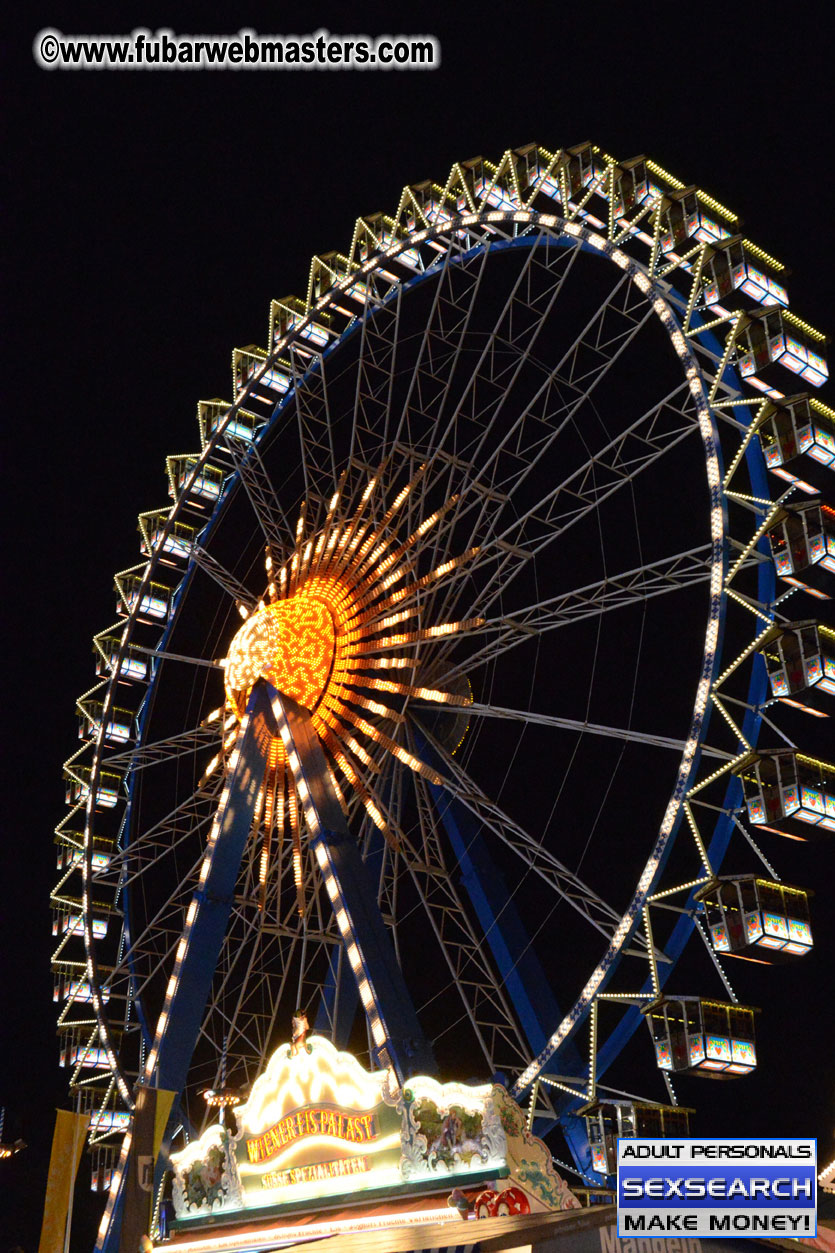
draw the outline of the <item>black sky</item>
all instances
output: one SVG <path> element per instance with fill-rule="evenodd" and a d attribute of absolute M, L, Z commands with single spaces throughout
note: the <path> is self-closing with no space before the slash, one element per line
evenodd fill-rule
<path fill-rule="evenodd" d="M 36 1247 L 54 1106 L 65 1099 L 64 1074 L 58 1068 L 51 989 L 48 893 L 54 876 L 53 828 L 63 812 L 62 762 L 75 748 L 74 698 L 92 685 L 90 637 L 113 619 L 112 573 L 136 561 L 136 515 L 164 502 L 163 456 L 192 449 L 196 399 L 228 394 L 230 348 L 265 339 L 269 299 L 304 287 L 311 254 L 347 246 L 358 214 L 395 208 L 403 184 L 431 177 L 443 182 L 452 161 L 537 141 L 551 148 L 590 139 L 620 157 L 646 152 L 682 179 L 700 185 L 743 217 L 747 234 L 791 267 L 792 308 L 814 325 L 831 330 L 833 202 L 831 56 L 819 5 L 660 4 L 562 7 L 529 3 L 407 8 L 378 5 L 232 6 L 60 4 L 31 4 L 4 39 L 5 317 L 4 523 L 4 820 L 0 844 L 2 959 L 0 1097 L 32 1146 L 0 1175 L 0 1231 L 7 1246 Z M 437 72 L 199 73 L 43 72 L 31 59 L 32 38 L 46 25 L 74 34 L 172 26 L 179 32 L 302 32 L 435 33 L 444 61 Z M 806 959 L 804 969 L 759 997 L 773 1011 L 763 1046 L 769 1069 L 741 1097 L 716 1084 L 698 1095 L 720 1126 L 722 1100 L 755 1132 L 818 1134 L 821 1160 L 833 1155 L 832 948 Z M 814 882 L 821 935 L 832 939 L 832 847 L 804 857 L 804 883 Z M 80 1191 L 76 1248 L 88 1249 L 93 1209 Z M 780 869 L 791 879 L 789 848 Z"/>

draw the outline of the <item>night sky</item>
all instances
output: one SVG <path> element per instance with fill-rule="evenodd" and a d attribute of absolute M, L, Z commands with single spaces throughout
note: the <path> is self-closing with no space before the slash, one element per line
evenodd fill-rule
<path fill-rule="evenodd" d="M 791 268 L 792 309 L 814 326 L 833 330 L 831 58 L 811 6 L 757 5 L 741 17 L 727 4 L 665 5 L 560 8 L 542 5 L 454 6 L 454 21 L 428 7 L 361 6 L 237 7 L 58 5 L 31 4 L 4 41 L 5 316 L 4 564 L 5 702 L 0 1033 L 0 1103 L 8 1108 L 7 1134 L 22 1135 L 30 1148 L 0 1171 L 0 1233 L 4 1247 L 36 1248 L 55 1105 L 68 1101 L 55 1038 L 48 894 L 54 878 L 53 828 L 64 812 L 61 764 L 77 746 L 74 699 L 94 682 L 89 641 L 114 618 L 112 573 L 136 562 L 136 515 L 164 502 L 163 457 L 193 446 L 195 400 L 228 394 L 231 347 L 264 340 L 269 299 L 305 286 L 310 255 L 347 246 L 358 214 L 395 208 L 404 184 L 431 177 L 443 183 L 452 161 L 537 141 L 552 149 L 589 139 L 624 159 L 643 152 L 742 215 L 745 233 Z M 818 948 L 800 967 L 764 974 L 750 1000 L 769 1009 L 760 1022 L 761 1071 L 739 1085 L 701 1085 L 692 1098 L 704 1116 L 699 1129 L 725 1133 L 818 1135 L 821 1164 L 834 1155 L 832 843 L 773 849 L 785 879 L 816 888 L 813 906 Z M 46 25 L 74 34 L 172 26 L 180 33 L 305 32 L 433 33 L 441 40 L 443 64 L 436 72 L 192 73 L 43 72 L 31 59 L 32 38 Z M 72 1249 L 90 1248 L 98 1203 L 79 1185 Z"/>

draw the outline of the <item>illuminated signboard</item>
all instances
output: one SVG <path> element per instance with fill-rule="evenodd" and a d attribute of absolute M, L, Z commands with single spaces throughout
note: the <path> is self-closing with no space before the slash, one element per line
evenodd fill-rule
<path fill-rule="evenodd" d="M 235 1109 L 236 1131 L 215 1123 L 201 1138 L 170 1158 L 174 1173 L 173 1200 L 178 1221 L 220 1212 L 300 1204 L 316 1198 L 411 1188 L 416 1183 L 436 1180 L 441 1188 L 507 1174 L 506 1114 L 500 1114 L 491 1085 L 442 1084 L 428 1077 L 417 1077 L 396 1088 L 388 1071 L 367 1072 L 352 1055 L 337 1050 L 326 1038 L 313 1036 L 294 1055 L 289 1044 L 279 1047 L 254 1085 L 249 1100 Z"/>
<path fill-rule="evenodd" d="M 357 1188 L 389 1185 L 400 1182 L 401 1117 L 388 1090 L 388 1072 L 367 1072 L 351 1054 L 338 1051 L 327 1039 L 315 1036 L 293 1056 L 289 1045 L 281 1046 L 273 1055 L 264 1074 L 254 1083 L 250 1099 L 236 1110 L 238 1129 L 235 1145 L 235 1157 L 245 1204 L 272 1204 L 303 1200 L 308 1196 L 345 1192 Z"/>

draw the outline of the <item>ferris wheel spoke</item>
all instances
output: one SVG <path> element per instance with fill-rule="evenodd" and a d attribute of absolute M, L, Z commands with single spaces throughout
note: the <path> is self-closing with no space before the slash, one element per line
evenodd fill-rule
<path fill-rule="evenodd" d="M 289 358 L 292 366 L 292 404 L 294 408 L 305 496 L 307 501 L 328 499 L 339 481 L 338 459 L 334 441 L 335 422 L 329 399 L 329 376 L 325 358 L 322 352 L 294 345 L 290 350 Z"/>
<path fill-rule="evenodd" d="M 243 1043 L 244 1056 L 260 1058 L 264 1049 L 264 1041 L 259 1029 L 261 1016 L 255 1013 L 250 1004 L 260 990 L 268 984 L 263 969 L 276 970 L 275 950 L 280 948 L 271 936 L 272 943 L 266 943 L 258 912 L 251 910 L 248 918 L 239 910 L 232 911 L 243 925 L 239 930 L 232 925 L 218 961 L 218 970 L 222 972 L 222 979 L 213 983 L 206 1009 L 204 1027 L 219 1018 L 223 1022 L 227 1041 L 238 1051 Z M 284 961 L 281 989 L 289 969 L 289 961 Z M 234 1001 L 233 1008 L 227 1011 L 224 1007 L 228 998 Z M 249 1033 L 254 1028 L 260 1032 L 255 1040 Z M 222 1063 L 222 1057 L 218 1064 L 218 1074 Z"/>
<path fill-rule="evenodd" d="M 144 839 L 139 847 L 134 847 L 131 851 L 121 850 L 111 856 L 107 868 L 94 872 L 92 879 L 93 883 L 113 885 L 114 890 L 124 891 L 132 888 L 148 874 L 152 867 L 158 870 L 164 863 L 165 859 L 174 855 L 182 845 L 194 839 L 194 828 L 182 831 L 175 837 L 164 843 L 156 843 Z"/>
<path fill-rule="evenodd" d="M 595 735 L 675 751 L 681 754 L 687 745 L 685 740 L 665 736 L 598 724 L 587 721 L 549 715 L 530 710 L 516 709 L 475 702 L 455 701 L 442 705 L 417 700 L 411 702 L 410 707 L 414 710 L 437 713 L 448 711 L 452 713 L 465 709 L 468 716 L 473 715 L 532 725 L 560 728 L 578 733 Z M 730 760 L 734 754 L 712 749 L 704 749 L 707 755 Z"/>
<path fill-rule="evenodd" d="M 491 586 L 506 590 L 516 573 L 550 543 L 597 510 L 600 505 L 628 485 L 698 428 L 690 415 L 673 405 L 674 398 L 682 392 L 682 385 L 677 385 L 663 398 L 640 415 L 629 428 L 575 469 L 570 475 L 502 531 L 501 507 L 488 512 L 482 502 L 468 541 L 474 544 L 479 539 L 477 556 L 469 567 L 474 571 L 499 554 L 502 558 L 486 586 L 481 589 L 478 604 L 481 609 L 497 597 L 484 600 Z M 509 500 L 546 451 L 551 451 L 552 438 L 548 437 L 542 447 L 530 451 L 531 462 L 523 466 L 513 479 L 499 484 L 503 499 Z M 452 613 L 456 588 L 444 589 L 445 598 L 436 611 L 444 615 Z M 665 429 L 660 420 L 666 409 L 674 416 L 677 424 Z M 571 410 L 572 417 L 577 408 L 576 404 Z M 557 434 L 565 427 L 561 422 Z"/>
<path fill-rule="evenodd" d="M 493 547 L 508 549 L 508 560 L 494 570 L 472 602 L 473 612 L 482 613 L 506 591 L 512 578 L 522 567 L 518 560 L 509 560 L 523 553 L 527 561 L 540 553 L 641 475 L 659 462 L 683 441 L 700 431 L 693 413 L 675 406 L 666 398 L 635 420 L 630 426 L 498 534 L 495 525 L 491 524 L 492 533 L 480 546 L 479 556 L 488 554 Z M 665 411 L 669 412 L 673 425 L 661 421 Z M 450 612 L 450 604 L 442 603 L 440 613 Z"/>
<path fill-rule="evenodd" d="M 118 876 L 121 883 L 126 886 L 146 871 L 153 860 L 172 851 L 183 841 L 194 839 L 201 829 L 212 820 L 221 788 L 221 780 L 219 776 L 209 787 L 199 788 L 146 830 L 134 836 L 126 846 L 112 851 L 105 871 L 97 872 L 98 878 Z M 132 873 L 130 867 L 133 862 L 140 863 Z M 146 857 L 149 863 L 142 864 Z"/>
<path fill-rule="evenodd" d="M 416 382 L 421 414 L 432 420 L 429 430 L 416 441 L 394 445 L 400 450 L 411 452 L 414 447 L 420 448 L 420 457 L 430 471 L 423 480 L 423 492 L 413 500 L 413 512 L 419 513 L 431 485 L 441 471 L 461 464 L 458 427 L 463 414 L 483 427 L 506 389 L 505 368 L 498 362 L 496 349 L 502 325 L 527 322 L 521 332 L 529 352 L 544 323 L 542 313 L 534 313 L 535 304 L 544 303 L 550 311 L 575 260 L 575 250 L 557 247 L 541 232 L 537 238 L 545 244 L 527 248 L 527 254 L 512 287 L 489 332 L 482 336 L 484 343 L 455 407 L 447 414 L 447 404 L 452 393 L 449 383 L 456 377 L 491 247 L 489 243 L 480 255 L 479 267 L 465 305 L 451 298 L 449 302 L 451 328 L 441 325 L 442 336 L 424 337 L 424 341 L 436 346 L 423 366 L 423 348 L 412 377 L 409 396 Z M 493 392 L 493 400 L 482 414 L 479 409 L 477 385 L 483 365 L 488 368 L 481 382 Z M 533 296 L 534 274 L 541 271 L 545 276 L 544 290 Z M 453 278 L 463 268 L 455 266 L 451 273 Z M 453 444 L 454 453 L 446 451 L 447 443 Z M 440 349 L 434 342 L 441 338 Z"/>
<path fill-rule="evenodd" d="M 198 791 L 113 857 L 115 873 L 122 866 L 119 878 L 119 891 L 140 886 L 142 878 L 158 869 L 162 858 L 177 851 L 177 847 L 186 842 L 193 843 L 201 828 L 213 821 L 219 785 L 209 792 Z M 197 884 L 204 854 L 201 840 L 201 846 L 197 859 L 183 870 L 179 865 L 173 877 L 175 885 L 166 899 L 150 914 L 145 917 L 142 929 L 130 932 L 130 958 L 153 951 L 143 947 L 151 934 L 163 932 L 179 935 L 187 906 Z M 146 856 L 148 860 L 131 870 L 132 863 Z M 154 842 L 159 835 L 165 837 L 164 841 Z M 175 920 L 172 925 L 165 921 L 172 916 Z"/>
<path fill-rule="evenodd" d="M 106 759 L 106 765 L 110 767 L 117 766 L 128 774 L 144 769 L 148 766 L 185 757 L 204 749 L 218 746 L 223 732 L 219 722 L 207 725 L 205 721 L 198 726 L 154 742 L 138 745 L 134 748 L 110 755 Z"/>
<path fill-rule="evenodd" d="M 128 652 L 136 652 L 165 661 L 175 661 L 201 669 L 222 670 L 221 664 L 216 661 L 184 654 L 174 653 L 167 650 L 145 646 L 131 641 Z"/>
<path fill-rule="evenodd" d="M 578 254 L 576 249 L 553 248 L 546 238 L 544 246 L 539 241 L 530 247 L 524 265 L 471 370 L 461 396 L 448 417 L 445 410 L 449 388 L 443 393 L 438 420 L 426 446 L 427 465 L 434 471 L 425 482 L 437 477 L 438 467 L 450 465 L 472 470 L 473 477 L 465 482 L 449 525 L 474 502 L 466 494 L 473 487 L 482 510 L 496 499 L 490 461 L 476 470 L 478 453 L 499 429 L 504 407 L 516 381 L 531 359 L 536 342 L 571 273 Z M 482 430 L 471 448 L 462 445 L 459 430 L 462 417 L 468 419 Z M 542 391 L 542 386 L 525 408 L 523 417 L 515 419 L 501 442 L 501 447 L 511 441 Z M 504 342 L 500 329 L 506 324 L 511 336 L 514 320 L 518 323 L 523 316 L 525 322 L 521 348 L 517 337 Z M 531 289 L 532 276 L 540 271 L 545 275 L 544 290 L 534 295 Z M 457 367 L 461 345 L 459 341 L 452 366 Z M 509 352 L 511 359 L 506 365 L 502 359 Z M 453 444 L 454 454 L 447 452 L 447 444 Z M 439 535 L 434 543 L 436 552 L 440 543 Z M 483 397 L 485 392 L 489 398 L 485 404 Z"/>
<path fill-rule="evenodd" d="M 242 604 L 249 612 L 255 607 L 256 599 L 248 588 L 228 570 L 211 554 L 204 548 L 197 543 L 190 547 L 189 552 L 197 567 L 205 572 L 219 586 L 238 603 Z"/>
<path fill-rule="evenodd" d="M 641 299 L 642 317 L 635 317 L 629 303 L 636 297 L 626 275 L 621 275 L 607 297 L 554 367 L 550 369 L 532 397 L 509 425 L 498 442 L 488 443 L 513 387 L 504 388 L 488 419 L 479 414 L 485 429 L 473 447 L 459 450 L 478 466 L 480 476 L 489 475 L 492 488 L 510 500 L 510 492 L 517 489 L 547 453 L 577 412 L 651 318 L 653 312 Z M 479 507 L 470 542 L 474 543 L 495 511 L 483 495 L 476 502 Z M 501 481 L 499 460 L 510 451 L 522 462 L 522 469 L 511 480 Z M 578 374 L 577 363 L 583 350 L 592 354 L 594 364 L 581 378 Z M 529 359 L 533 343 L 527 343 L 514 378 Z M 607 314 L 616 321 L 615 331 L 607 336 L 603 335 Z M 466 493 L 462 491 L 458 512 L 462 513 L 472 504 Z M 574 393 L 575 399 L 566 405 L 562 393 L 564 388 Z M 552 412 L 551 394 L 557 391 L 557 410 Z M 560 293 L 567 271 L 553 294 L 554 301 Z M 553 428 L 545 437 L 541 434 L 543 422 Z M 615 300 L 619 296 L 624 296 L 624 307 L 620 308 Z M 578 250 L 570 250 L 573 260 Z"/>
<path fill-rule="evenodd" d="M 396 849 L 384 846 L 380 872 L 379 904 L 383 915 L 399 921 L 401 927 L 412 920 L 403 917 L 398 905 L 398 879 L 405 872 L 416 889 L 420 907 L 426 915 L 465 1011 L 487 1062 L 495 1070 L 500 1063 L 517 1068 L 525 1065 L 529 1054 L 505 990 L 488 960 L 479 937 L 474 930 L 449 873 L 437 823 L 437 813 L 421 775 L 412 776 L 418 824 L 419 849 L 401 826 L 402 792 L 402 773 L 392 778 L 396 785 L 391 795 L 374 792 L 374 799 L 396 842 Z"/>
<path fill-rule="evenodd" d="M 539 635 L 634 604 L 709 582 L 711 547 L 705 544 L 574 589 L 548 599 L 522 607 L 511 616 L 485 619 L 480 625 L 468 628 L 461 633 L 473 639 L 489 633 L 493 638 L 460 661 L 454 662 L 445 674 L 446 678 L 469 673 L 496 657 Z"/>
<path fill-rule="evenodd" d="M 488 797 L 460 764 L 425 727 L 421 725 L 421 732 L 441 759 L 444 775 L 441 786 L 467 809 L 522 860 L 528 870 L 536 874 L 596 929 L 609 940 L 621 916 L 557 858 Z"/>
<path fill-rule="evenodd" d="M 294 344 L 289 354 L 292 370 L 292 397 L 295 410 L 300 457 L 299 461 L 303 472 L 304 498 L 308 503 L 316 492 L 325 495 L 334 487 L 337 478 L 332 419 L 329 408 L 323 355 L 317 352 L 308 360 L 307 350 L 301 355 Z"/>
<path fill-rule="evenodd" d="M 234 440 L 228 440 L 224 446 L 244 488 L 247 499 L 267 543 L 278 552 L 291 548 L 294 542 L 293 529 L 282 507 L 271 478 L 266 469 L 258 446 L 254 441 L 244 453 L 239 452 Z"/>
<path fill-rule="evenodd" d="M 427 496 L 437 476 L 435 461 L 441 454 L 440 443 L 433 443 L 436 433 L 449 431 L 453 418 L 447 419 L 445 412 L 450 393 L 449 382 L 458 369 L 490 251 L 489 245 L 474 258 L 463 258 L 461 264 L 450 265 L 450 253 L 445 254 L 435 286 L 433 303 L 410 374 L 405 399 L 400 406 L 400 421 L 389 446 L 397 456 L 405 453 L 410 457 L 414 446 L 422 447 L 419 463 L 422 471 L 432 468 L 433 473 L 421 473 L 420 490 L 410 498 L 408 517 L 422 517 Z M 512 308 L 536 258 L 537 250 L 532 247 L 496 322 L 497 328 Z M 388 429 L 394 377 L 393 371 L 388 388 L 388 405 L 384 429 Z M 419 435 L 411 429 L 418 416 L 428 429 L 428 444 L 426 434 Z M 492 354 L 496 329 L 487 339 L 484 354 Z M 552 248 L 551 252 L 564 259 L 566 249 Z M 570 249 L 569 268 L 574 259 Z M 389 351 L 390 360 L 394 361 L 393 351 Z"/>
<path fill-rule="evenodd" d="M 130 947 L 119 964 L 102 983 L 105 988 L 118 983 L 117 975 L 127 976 L 132 992 L 132 999 L 142 1002 L 149 985 L 170 969 L 177 946 L 180 941 L 187 902 L 193 891 L 193 884 L 188 884 L 180 891 L 174 892 L 152 918 L 148 919 L 141 933 L 131 940 Z M 152 946 L 148 941 L 152 934 L 157 943 Z M 168 912 L 173 917 L 173 921 L 168 921 Z"/>
<path fill-rule="evenodd" d="M 409 870 L 462 1004 L 473 1028 L 484 1056 L 493 1072 L 502 1064 L 517 1068 L 523 1066 L 530 1051 L 521 1031 L 502 980 L 487 959 L 482 939 L 472 926 L 446 866 L 438 827 L 437 808 L 432 800 L 428 782 L 416 774 L 413 778 L 422 843 L 428 855 L 422 864 L 410 863 Z"/>
<path fill-rule="evenodd" d="M 376 898 L 379 910 L 388 930 L 398 963 L 402 964 L 399 932 L 393 921 L 400 918 L 399 901 L 401 882 L 404 872 L 404 858 L 413 847 L 413 842 L 403 828 L 403 779 L 394 769 L 394 759 L 390 756 L 382 763 L 376 787 L 367 777 L 363 784 L 387 829 L 387 833 L 382 833 L 366 811 L 362 814 L 357 837 L 365 862 L 379 855 Z"/>
<path fill-rule="evenodd" d="M 132 960 L 140 956 L 153 955 L 156 951 L 147 945 L 151 937 L 163 934 L 167 936 L 179 937 L 182 930 L 182 923 L 199 877 L 199 868 L 202 862 L 202 852 L 200 857 L 178 881 L 176 885 L 163 902 L 147 914 L 143 927 L 130 934 L 130 952 Z"/>
<path fill-rule="evenodd" d="M 226 1051 L 231 1043 L 239 1056 L 242 1049 L 247 1056 L 258 1056 L 260 1052 L 260 1043 L 257 1032 L 257 1021 L 253 1016 L 244 1024 L 237 1022 L 226 1012 L 221 1004 L 210 1000 L 207 1004 L 205 1017 L 199 1028 L 194 1054 L 199 1054 L 201 1042 L 207 1043 L 211 1060 L 203 1061 L 201 1072 L 212 1076 L 209 1086 L 213 1088 L 221 1086 L 224 1076 Z M 203 1130 L 209 1121 L 210 1111 L 204 1113 Z"/>
<path fill-rule="evenodd" d="M 549 401 L 554 386 L 571 391 L 580 400 L 584 400 L 605 372 L 649 320 L 647 312 L 640 320 L 635 318 L 625 309 L 617 308 L 617 296 L 631 294 L 625 275 L 617 279 L 604 300 L 555 365 L 543 369 L 545 376 L 526 405 L 507 425 L 500 440 L 494 441 L 493 436 L 505 405 L 509 404 L 513 384 L 521 373 L 521 368 L 531 360 L 536 337 L 528 338 L 521 353 L 513 340 L 514 356 L 518 358 L 512 373 L 510 385 L 505 386 L 495 409 L 491 411 L 488 422 L 483 411 L 477 414 L 487 424 L 471 446 L 465 446 L 461 451 L 485 472 L 497 463 L 505 450 L 512 447 L 519 453 L 525 426 L 537 426 L 527 420 L 534 414 L 540 422 L 547 420 L 554 421 L 567 412 L 566 422 L 573 416 L 573 409 L 559 398 L 557 412 L 551 412 Z M 540 310 L 537 333 L 541 330 L 571 273 L 571 267 L 579 254 L 577 249 L 570 251 L 570 263 L 560 277 L 545 307 Z M 576 365 L 582 349 L 593 351 L 595 365 L 585 375 L 578 377 Z M 602 329 L 614 309 L 626 320 L 626 327 L 618 327 L 607 339 L 602 334 Z M 479 381 L 480 361 L 473 372 L 472 387 Z M 548 447 L 561 427 L 546 437 Z"/>
<path fill-rule="evenodd" d="M 365 466 L 378 462 L 380 448 L 387 449 L 389 445 L 389 429 L 401 328 L 402 288 L 398 285 L 393 299 L 371 310 L 367 307 L 361 326 L 353 405 L 353 415 L 348 457 L 349 463 L 357 461 Z"/>
<path fill-rule="evenodd" d="M 293 918 L 289 918 L 282 924 L 261 924 L 262 939 L 271 941 L 271 947 L 262 947 L 260 951 L 264 958 L 260 975 L 268 1009 L 258 1016 L 260 1037 L 257 1049 L 248 1059 L 254 1071 L 259 1074 L 265 1063 L 276 1032 L 278 1016 L 282 1011 L 286 1012 L 289 1001 L 289 983 L 291 974 L 295 974 L 300 988 L 305 985 L 306 975 L 322 946 L 332 947 L 341 943 L 339 935 L 300 926 L 298 915 L 293 908 Z M 235 1024 L 244 1013 L 244 994 L 251 991 L 249 984 L 252 970 L 247 970 L 247 983 L 242 983 L 240 999 L 233 1020 Z M 307 965 L 301 964 L 305 953 L 307 954 Z"/>
<path fill-rule="evenodd" d="M 572 494 L 583 490 L 591 475 L 607 469 L 613 474 L 627 469 L 636 459 L 634 455 L 646 443 L 658 448 L 668 435 L 678 434 L 680 427 L 675 424 L 669 432 L 664 430 L 662 420 L 666 414 L 675 418 L 676 424 L 683 420 L 688 427 L 695 425 L 693 413 L 675 403 L 678 397 L 688 397 L 685 383 L 677 383 L 662 397 L 654 402 L 607 443 L 594 452 L 551 490 L 529 507 L 529 513 L 534 516 L 546 508 L 563 493 Z M 545 458 L 554 453 L 556 442 L 570 424 L 574 424 L 579 411 L 589 398 L 585 391 L 567 403 L 561 402 L 548 418 L 558 424 L 546 435 L 526 445 L 524 459 L 520 467 L 507 477 L 496 479 L 496 488 L 510 498 L 517 492 Z M 498 529 L 494 526 L 490 535 Z"/>
<path fill-rule="evenodd" d="M 427 316 L 401 408 L 399 421 L 393 433 L 391 445 L 393 449 L 421 447 L 423 432 L 412 431 L 412 414 L 422 414 L 431 420 L 445 403 L 447 389 L 443 371 L 438 376 L 433 368 L 432 352 L 435 339 L 447 358 L 451 352 L 456 363 L 470 325 L 490 252 L 489 246 L 458 265 L 452 265 L 452 253 L 445 252 L 434 288 L 431 310 Z M 455 293 L 456 284 L 464 289 L 460 295 Z"/>
<path fill-rule="evenodd" d="M 430 467 L 448 443 L 453 442 L 457 423 L 463 416 L 471 419 L 481 430 L 472 448 L 456 446 L 456 454 L 470 458 L 473 463 L 491 438 L 501 418 L 505 402 L 521 372 L 530 359 L 540 334 L 571 273 L 577 257 L 577 250 L 550 246 L 541 232 L 532 245 L 509 294 L 497 317 L 471 370 L 464 389 L 453 410 L 447 415 L 444 408 L 449 389 L 444 392 L 437 422 L 426 449 Z M 505 346 L 502 327 L 508 328 L 507 348 L 511 348 L 512 362 L 505 365 L 496 345 Z M 541 272 L 546 276 L 546 286 L 534 296 L 531 290 L 532 276 Z M 479 383 L 492 394 L 486 406 L 480 396 Z M 514 321 L 521 322 L 523 312 L 529 316 L 514 331 Z M 453 365 L 459 362 L 461 344 L 460 339 Z M 511 433 L 519 426 L 517 421 L 511 424 Z M 473 304 L 478 292 L 473 288 Z"/>

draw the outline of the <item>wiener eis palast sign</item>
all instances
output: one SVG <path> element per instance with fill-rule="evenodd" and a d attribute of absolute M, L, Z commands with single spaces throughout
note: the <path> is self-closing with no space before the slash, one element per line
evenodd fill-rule
<path fill-rule="evenodd" d="M 355 1057 L 315 1034 L 297 1049 L 285 1044 L 273 1053 L 246 1101 L 235 1108 L 234 1123 L 210 1125 L 200 1138 L 172 1156 L 174 1209 L 178 1221 L 255 1208 L 292 1206 L 348 1194 L 393 1192 L 433 1178 L 451 1186 L 508 1173 L 505 1122 L 497 1104 L 510 1099 L 487 1084 L 441 1083 L 428 1076 L 416 1076 L 398 1087 L 387 1070 L 366 1070 Z"/>
<path fill-rule="evenodd" d="M 680 1236 L 696 1238 L 747 1237 L 814 1237 L 817 1233 L 816 1206 L 816 1141 L 812 1139 L 618 1139 L 617 1234 L 619 1238 Z"/>

